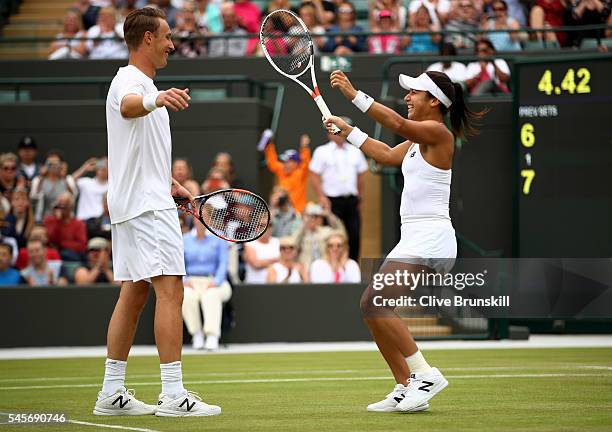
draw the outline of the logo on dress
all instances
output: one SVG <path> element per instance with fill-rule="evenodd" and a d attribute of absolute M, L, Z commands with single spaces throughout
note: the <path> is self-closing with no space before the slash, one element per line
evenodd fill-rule
<path fill-rule="evenodd" d="M 411 158 L 415 156 L 416 152 L 417 151 L 413 151 L 410 155 Z"/>

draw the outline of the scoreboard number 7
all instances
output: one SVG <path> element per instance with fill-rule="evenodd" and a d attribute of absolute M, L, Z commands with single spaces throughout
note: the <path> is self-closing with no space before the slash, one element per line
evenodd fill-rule
<path fill-rule="evenodd" d="M 520 137 L 522 146 L 526 148 L 530 148 L 534 146 L 536 141 L 535 134 L 535 129 L 532 123 L 526 123 L 521 126 Z M 522 191 L 524 195 L 528 195 L 530 192 L 532 183 L 535 176 L 535 170 L 531 168 L 521 170 L 521 177 L 524 179 Z"/>

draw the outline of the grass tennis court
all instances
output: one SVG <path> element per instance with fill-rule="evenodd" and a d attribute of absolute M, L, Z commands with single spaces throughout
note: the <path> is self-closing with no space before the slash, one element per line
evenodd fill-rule
<path fill-rule="evenodd" d="M 184 357 L 184 379 L 187 388 L 200 393 L 205 400 L 223 406 L 222 416 L 208 418 L 100 417 L 91 414 L 102 377 L 104 358 L 92 358 L 37 360 L 9 360 L 0 362 L 0 412 L 68 412 L 70 420 L 156 431 L 334 431 L 496 431 L 500 430 L 561 431 L 609 431 L 612 426 L 612 348 L 582 348 L 578 349 L 533 349 L 433 350 L 426 353 L 431 364 L 440 368 L 449 380 L 449 387 L 434 399 L 428 412 L 414 414 L 370 413 L 365 411 L 366 405 L 383 397 L 392 389 L 393 383 L 379 354 L 370 352 L 205 355 Z M 127 383 L 145 403 L 156 403 L 160 388 L 158 359 L 154 357 L 134 357 L 128 362 Z M 83 431 L 110 430 L 80 423 L 54 425 L 2 427 L 3 430 Z"/>

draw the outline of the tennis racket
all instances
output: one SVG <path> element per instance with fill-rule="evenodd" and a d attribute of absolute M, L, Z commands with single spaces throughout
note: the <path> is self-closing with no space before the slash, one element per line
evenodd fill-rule
<path fill-rule="evenodd" d="M 264 55 L 276 71 L 299 84 L 312 98 L 321 112 L 324 119 L 329 119 L 332 115 L 321 95 L 316 81 L 314 63 L 314 46 L 310 33 L 302 20 L 291 11 L 280 9 L 271 13 L 263 20 L 260 31 L 260 42 Z M 298 78 L 306 74 L 310 70 L 312 89 Z M 335 134 L 341 131 L 334 125 L 332 130 Z"/>
<path fill-rule="evenodd" d="M 193 201 L 183 197 L 173 197 L 177 207 L 198 219 L 210 232 L 227 241 L 238 243 L 253 241 L 260 237 L 268 227 L 271 216 L 266 202 L 259 196 L 251 192 L 240 189 L 226 189 L 195 197 Z"/>

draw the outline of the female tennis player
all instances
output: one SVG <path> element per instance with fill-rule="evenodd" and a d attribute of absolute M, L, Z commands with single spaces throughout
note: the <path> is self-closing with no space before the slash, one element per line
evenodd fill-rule
<path fill-rule="evenodd" d="M 466 107 L 461 85 L 452 83 L 446 74 L 439 72 L 426 72 L 415 78 L 404 75 L 399 76 L 400 86 L 408 91 L 404 99 L 408 106 L 408 117 L 404 118 L 389 108 L 375 101 L 365 93 L 356 90 L 343 72 L 335 70 L 331 75 L 331 86 L 337 89 L 363 112 L 379 123 L 408 140 L 392 148 L 383 142 L 372 139 L 356 127 L 351 127 L 339 117 L 331 117 L 324 122 L 329 131 L 333 124 L 341 130 L 340 134 L 374 160 L 384 165 L 401 166 L 404 182 L 400 205 L 401 227 L 400 241 L 390 253 L 378 272 L 395 275 L 397 270 L 417 273 L 447 272 L 453 266 L 457 248 L 454 229 L 449 216 L 449 205 L 454 139 L 477 133 L 473 121 L 483 116 L 484 112 L 473 112 Z M 381 353 L 391 369 L 397 385 L 386 398 L 367 407 L 368 411 L 385 412 L 414 412 L 429 409 L 428 401 L 449 384 L 438 369 L 429 365 L 420 351 L 409 330 L 391 306 L 381 305 L 381 299 L 396 298 L 417 287 L 403 286 L 398 282 L 377 290 L 370 283 L 362 297 L 360 305 L 366 323 Z M 443 123 L 449 113 L 452 132 Z"/>

